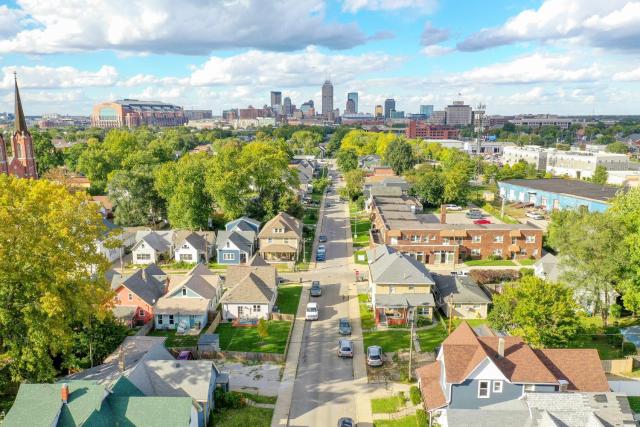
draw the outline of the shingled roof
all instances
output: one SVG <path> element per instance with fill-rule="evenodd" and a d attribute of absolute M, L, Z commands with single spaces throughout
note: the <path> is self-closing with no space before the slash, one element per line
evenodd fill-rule
<path fill-rule="evenodd" d="M 298 238 L 302 237 L 302 222 L 295 218 L 285 212 L 281 212 L 265 224 L 259 234 L 259 238 L 266 238 L 270 237 L 277 238 Z M 274 233 L 273 229 L 284 229 L 284 233 Z"/>

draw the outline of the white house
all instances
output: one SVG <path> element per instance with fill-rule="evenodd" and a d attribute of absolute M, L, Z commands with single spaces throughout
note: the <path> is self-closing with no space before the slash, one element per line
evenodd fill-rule
<path fill-rule="evenodd" d="M 174 257 L 176 262 L 198 263 L 202 262 L 206 263 L 212 258 L 215 241 L 215 232 L 205 232 L 177 231 L 175 237 L 175 246 Z"/>
<path fill-rule="evenodd" d="M 173 231 L 138 231 L 136 234 L 136 242 L 132 249 L 132 258 L 134 264 L 144 264 L 157 263 L 161 260 L 167 260 L 171 258 L 173 244 Z"/>

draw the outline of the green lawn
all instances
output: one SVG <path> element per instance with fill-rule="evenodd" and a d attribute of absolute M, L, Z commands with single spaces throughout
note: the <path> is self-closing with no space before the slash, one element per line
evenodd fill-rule
<path fill-rule="evenodd" d="M 197 344 L 200 335 L 176 335 L 175 330 L 154 330 L 148 335 L 152 336 L 163 337 L 167 337 L 167 340 L 165 342 L 165 347 L 169 348 L 174 347 L 195 347 Z M 203 328 L 204 331 L 207 328 Z"/>
<path fill-rule="evenodd" d="M 409 349 L 410 343 L 410 332 L 406 329 L 389 328 L 388 330 L 382 331 L 375 331 L 363 332 L 364 344 L 365 349 L 370 346 L 375 345 L 381 346 L 384 352 L 396 352 L 405 349 Z"/>
<path fill-rule="evenodd" d="M 213 270 L 222 269 L 226 270 L 228 267 L 228 265 L 226 264 L 221 264 L 214 262 L 210 262 L 209 264 L 209 268 Z"/>
<path fill-rule="evenodd" d="M 225 409 L 220 412 L 213 412 L 209 423 L 209 427 L 245 427 L 249 426 L 254 427 L 267 427 L 271 425 L 271 421 L 273 414 L 273 409 L 265 408 L 259 408 L 249 406 L 239 409 Z"/>
<path fill-rule="evenodd" d="M 629 317 L 617 320 L 619 326 L 609 326 L 604 331 L 600 317 L 589 317 L 581 316 L 581 329 L 576 336 L 574 336 L 566 346 L 569 348 L 594 348 L 598 350 L 599 355 L 602 360 L 618 359 L 628 355 L 637 353 L 632 343 L 626 342 L 622 349 L 622 338 L 619 328 L 629 326 L 638 323 L 638 319 L 633 319 Z M 614 322 L 610 321 L 610 324 Z"/>
<path fill-rule="evenodd" d="M 385 398 L 371 399 L 371 403 L 372 413 L 392 413 L 396 412 L 405 406 L 405 400 L 399 395 L 395 395 L 390 397 Z"/>
<path fill-rule="evenodd" d="M 357 264 L 367 265 L 368 264 L 367 259 L 366 250 L 362 249 L 364 250 L 360 250 L 354 251 L 354 262 Z M 359 260 L 358 257 L 360 255 L 364 255 L 364 260 Z"/>
<path fill-rule="evenodd" d="M 412 415 L 404 417 L 394 420 L 378 420 L 374 421 L 374 427 L 424 427 L 418 425 L 418 421 L 416 415 Z"/>
<path fill-rule="evenodd" d="M 267 404 L 275 404 L 277 400 L 277 396 L 267 396 L 261 395 L 245 392 L 237 392 L 256 403 Z"/>
<path fill-rule="evenodd" d="M 638 396 L 628 396 L 628 398 L 629 404 L 632 410 L 636 413 L 640 413 L 640 397 Z"/>
<path fill-rule="evenodd" d="M 503 216 L 500 215 L 500 209 L 497 208 L 487 203 L 482 206 L 482 210 L 483 209 L 488 213 L 494 216 L 499 219 L 505 223 L 510 224 L 519 224 L 519 221 L 512 217 L 506 214 Z"/>
<path fill-rule="evenodd" d="M 257 331 L 257 327 L 235 327 L 228 323 L 220 324 L 215 331 L 219 336 L 221 350 L 226 351 L 256 352 L 273 353 L 284 353 L 289 332 L 292 323 L 288 321 L 268 321 L 268 326 L 269 336 L 263 339 L 260 338 Z"/>
<path fill-rule="evenodd" d="M 538 261 L 535 259 L 522 259 L 517 261 L 520 265 L 525 266 L 529 266 L 533 265 Z"/>
<path fill-rule="evenodd" d="M 360 309 L 361 326 L 363 330 L 371 329 L 375 327 L 375 321 L 373 315 L 373 311 L 368 309 L 367 303 L 368 301 L 368 296 L 365 294 L 359 294 L 358 297 Z"/>
<path fill-rule="evenodd" d="M 302 289 L 302 285 L 283 285 L 278 288 L 278 294 L 276 303 L 281 313 L 290 314 L 296 315 Z"/>
<path fill-rule="evenodd" d="M 468 266 L 515 266 L 516 264 L 511 260 L 491 260 L 487 259 L 485 260 L 475 260 L 467 261 L 464 263 Z"/>

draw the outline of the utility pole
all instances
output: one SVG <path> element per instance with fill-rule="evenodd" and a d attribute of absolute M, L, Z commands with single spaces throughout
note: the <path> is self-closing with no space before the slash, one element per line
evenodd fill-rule
<path fill-rule="evenodd" d="M 414 311 L 415 310 L 410 307 L 409 308 L 409 321 L 411 322 L 410 337 L 410 349 L 409 358 L 408 375 L 410 381 L 412 377 L 412 350 L 413 346 L 414 324 Z"/>
<path fill-rule="evenodd" d="M 448 313 L 448 335 L 451 335 L 452 323 L 453 299 L 453 295 L 451 294 L 448 299 L 448 304 L 449 308 Z"/>

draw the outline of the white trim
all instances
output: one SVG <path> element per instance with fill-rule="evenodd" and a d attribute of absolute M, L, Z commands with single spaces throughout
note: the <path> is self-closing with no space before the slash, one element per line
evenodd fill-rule
<path fill-rule="evenodd" d="M 501 380 L 497 380 L 492 382 L 492 393 L 502 393 L 503 389 L 503 383 Z M 498 386 L 500 387 L 495 387 Z"/>
<path fill-rule="evenodd" d="M 480 399 L 486 399 L 490 398 L 491 392 L 491 381 L 489 380 L 479 380 L 478 385 L 478 390 L 477 397 Z M 484 384 L 486 384 L 486 396 L 482 396 L 481 393 L 483 383 Z"/>

